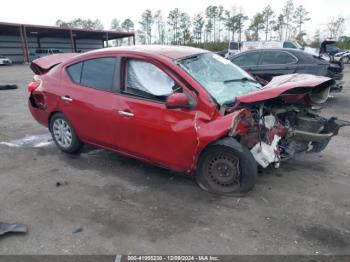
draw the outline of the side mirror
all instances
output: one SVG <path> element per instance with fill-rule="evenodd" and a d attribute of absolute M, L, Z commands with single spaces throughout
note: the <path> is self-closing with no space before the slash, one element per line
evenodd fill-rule
<path fill-rule="evenodd" d="M 190 102 L 188 96 L 183 93 L 173 93 L 167 97 L 166 103 L 166 107 L 169 109 L 176 109 L 185 108 L 189 108 L 191 107 Z"/>

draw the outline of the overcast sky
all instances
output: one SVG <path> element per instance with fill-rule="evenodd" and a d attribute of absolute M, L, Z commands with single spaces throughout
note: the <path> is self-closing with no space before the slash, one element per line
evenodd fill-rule
<path fill-rule="evenodd" d="M 286 1 L 280 0 L 246 0 L 242 1 L 226 0 L 145 0 L 99 0 L 95 1 L 63 0 L 54 1 L 48 0 L 25 1 L 13 0 L 3 0 L 1 4 L 1 10 L 0 21 L 5 22 L 30 23 L 32 24 L 53 25 L 57 19 L 68 20 L 76 18 L 81 18 L 100 19 L 104 25 L 105 29 L 109 29 L 111 20 L 115 18 L 122 20 L 126 18 L 131 18 L 137 26 L 142 12 L 146 9 L 156 10 L 161 9 L 165 18 L 171 9 L 178 8 L 182 11 L 186 12 L 192 16 L 199 12 L 203 12 L 208 5 L 223 5 L 227 10 L 233 6 L 242 7 L 246 14 L 250 17 L 255 13 L 262 10 L 265 6 L 270 5 L 276 12 L 280 12 Z M 307 0 L 294 0 L 295 5 L 303 4 L 310 13 L 311 20 L 305 26 L 306 31 L 312 35 L 316 28 L 322 28 L 333 17 L 341 15 L 347 19 L 344 34 L 350 35 L 350 0 Z"/>

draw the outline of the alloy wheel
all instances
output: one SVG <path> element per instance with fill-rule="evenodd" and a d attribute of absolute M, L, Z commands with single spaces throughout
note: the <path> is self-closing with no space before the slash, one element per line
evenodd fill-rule
<path fill-rule="evenodd" d="M 68 148 L 71 146 L 72 142 L 72 131 L 69 125 L 65 120 L 61 118 L 57 118 L 54 122 L 52 127 L 52 131 L 55 139 L 58 144 L 63 148 Z"/>

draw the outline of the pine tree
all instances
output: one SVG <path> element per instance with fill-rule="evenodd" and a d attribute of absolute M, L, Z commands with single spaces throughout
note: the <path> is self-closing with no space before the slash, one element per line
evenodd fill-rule
<path fill-rule="evenodd" d="M 175 8 L 175 9 L 169 12 L 168 20 L 167 21 L 168 25 L 170 25 L 173 33 L 173 44 L 178 44 L 179 33 L 180 19 L 180 12 L 178 8 Z"/>
<path fill-rule="evenodd" d="M 249 27 L 249 31 L 250 29 L 253 33 L 251 36 L 253 40 L 258 41 L 259 39 L 259 31 L 263 29 L 264 29 L 264 21 L 262 13 L 258 13 L 260 12 L 256 13 L 251 21 L 251 23 Z"/>
<path fill-rule="evenodd" d="M 284 16 L 285 28 L 285 40 L 288 40 L 290 36 L 290 32 L 291 24 L 294 12 L 294 5 L 293 0 L 288 0 L 282 10 L 283 18 Z"/>
<path fill-rule="evenodd" d="M 194 38 L 198 44 L 199 43 L 202 42 L 202 35 L 203 29 L 205 22 L 204 18 L 202 14 L 197 14 L 193 19 L 193 32 Z"/>
<path fill-rule="evenodd" d="M 145 34 L 147 43 L 150 44 L 152 43 L 152 26 L 154 22 L 154 21 L 151 10 L 147 9 L 142 14 L 141 21 L 139 22 L 141 26 L 142 30 Z"/>
<path fill-rule="evenodd" d="M 268 4 L 267 8 L 266 6 L 262 12 L 262 15 L 264 24 L 265 38 L 265 40 L 268 40 L 268 34 L 270 33 L 273 22 L 274 11 L 272 9 Z"/>

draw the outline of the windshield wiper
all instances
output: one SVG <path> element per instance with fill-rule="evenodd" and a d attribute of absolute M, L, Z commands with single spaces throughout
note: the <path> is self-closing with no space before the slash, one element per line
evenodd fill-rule
<path fill-rule="evenodd" d="M 224 83 L 235 82 L 248 82 L 259 83 L 259 82 L 253 79 L 247 78 L 248 77 L 244 77 L 242 78 L 230 79 L 223 81 Z"/>
<path fill-rule="evenodd" d="M 190 56 L 177 60 L 176 63 L 181 64 L 184 62 L 190 62 L 195 61 L 199 59 L 199 55 L 192 55 L 194 56 Z"/>

